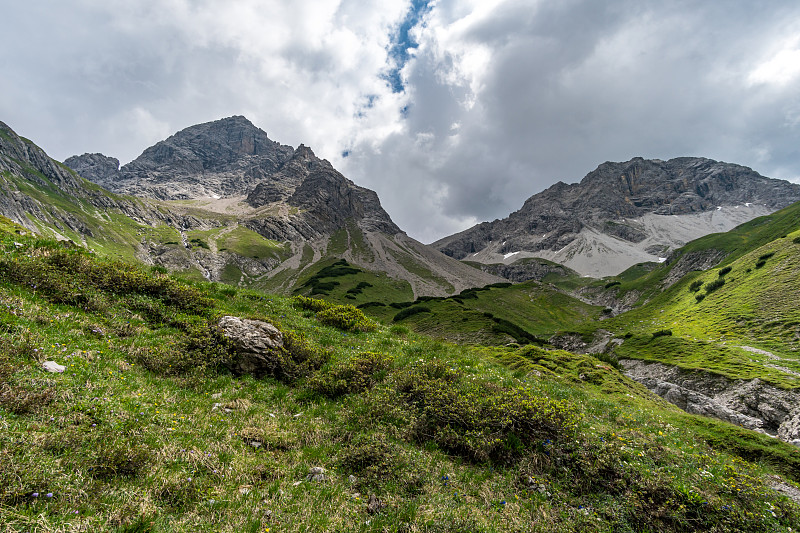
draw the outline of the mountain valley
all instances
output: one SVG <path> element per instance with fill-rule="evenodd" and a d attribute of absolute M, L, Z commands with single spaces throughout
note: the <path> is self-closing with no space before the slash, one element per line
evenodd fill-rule
<path fill-rule="evenodd" d="M 0 122 L 0 521 L 22 530 L 68 531 L 789 531 L 800 527 L 800 208 L 800 185 L 764 177 L 749 168 L 698 157 L 604 163 L 576 184 L 559 183 L 528 199 L 519 211 L 425 246 L 404 233 L 384 210 L 376 193 L 354 184 L 306 146 L 282 146 L 243 117 L 236 116 L 187 128 L 147 149 L 130 164 L 95 152 L 58 162 Z"/>

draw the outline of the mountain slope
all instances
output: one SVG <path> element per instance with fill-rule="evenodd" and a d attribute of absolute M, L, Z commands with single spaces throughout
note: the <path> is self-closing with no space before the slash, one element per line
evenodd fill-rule
<path fill-rule="evenodd" d="M 617 274 L 636 263 L 663 260 L 671 251 L 694 239 L 713 232 L 727 231 L 742 223 L 800 200 L 800 185 L 764 177 L 746 167 L 700 158 L 678 158 L 667 161 L 636 159 L 622 163 L 604 163 L 577 184 L 558 183 L 527 200 L 521 209 L 505 219 L 482 223 L 468 230 L 433 243 L 434 247 L 455 258 L 484 263 L 509 263 L 527 257 L 538 257 L 560 263 L 584 275 L 599 277 Z"/>
<path fill-rule="evenodd" d="M 103 260 L 78 248 L 15 234 L 21 230 L 0 217 L 0 468 L 0 522 L 10 531 L 321 531 L 560 532 L 589 531 L 787 531 L 800 523 L 800 508 L 778 491 L 791 493 L 800 463 L 799 449 L 763 435 L 680 412 L 592 357 L 533 348 L 513 349 L 464 347 L 432 341 L 395 328 L 377 327 L 372 333 L 340 329 L 325 320 L 326 313 L 306 311 L 300 301 L 208 283 L 187 284 L 149 269 Z M 282 337 L 281 346 L 261 351 L 268 366 L 256 375 L 236 373 L 234 362 L 247 351 L 235 338 L 226 340 L 221 325 L 240 318 L 269 322 Z M 44 363 L 59 364 L 63 372 L 46 373 Z"/>
<path fill-rule="evenodd" d="M 16 135 L 10 128 L 0 122 L 0 162 L 3 182 L 0 213 L 37 232 L 87 245 L 97 251 L 166 267 L 196 277 L 290 292 L 304 272 L 327 260 L 342 257 L 371 271 L 387 273 L 392 280 L 407 283 L 407 296 L 452 294 L 466 288 L 500 281 L 496 277 L 466 266 L 406 236 L 383 210 L 376 193 L 353 184 L 305 146 L 294 149 L 275 143 L 241 116 L 189 128 L 146 150 L 137 160 L 118 170 L 116 160 L 96 153 L 67 159 L 77 170 L 122 193 L 148 194 L 150 199 L 111 193 L 82 178 L 73 170 L 50 159 L 40 148 Z M 157 199 L 171 194 L 174 200 Z"/>

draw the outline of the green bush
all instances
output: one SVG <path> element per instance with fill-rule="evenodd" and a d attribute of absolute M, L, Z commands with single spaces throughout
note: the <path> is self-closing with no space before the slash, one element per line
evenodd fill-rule
<path fill-rule="evenodd" d="M 606 283 L 604 286 L 605 289 L 612 288 L 612 287 L 621 285 L 621 282 L 619 281 L 613 281 Z"/>
<path fill-rule="evenodd" d="M 317 318 L 322 324 L 350 332 L 371 332 L 377 330 L 377 324 L 367 318 L 361 310 L 351 305 L 334 305 L 317 313 Z"/>
<path fill-rule="evenodd" d="M 761 255 L 758 259 L 760 261 L 765 261 L 775 255 L 775 254 L 774 250 L 773 252 L 769 252 Z"/>
<path fill-rule="evenodd" d="M 730 272 L 731 272 L 732 268 L 731 266 L 726 266 L 720 270 L 718 274 L 720 277 L 724 276 Z"/>
<path fill-rule="evenodd" d="M 419 306 L 410 307 L 403 309 L 399 312 L 393 317 L 393 322 L 397 322 L 416 314 L 423 313 L 430 313 L 431 311 L 430 307 L 425 306 L 417 305 Z"/>
<path fill-rule="evenodd" d="M 373 301 L 369 301 L 371 302 L 366 302 L 356 306 L 359 309 L 364 309 L 372 307 L 385 307 L 386 305 L 385 303 L 381 302 Z"/>
<path fill-rule="evenodd" d="M 763 267 L 766 263 L 766 261 L 764 260 L 760 260 L 755 264 L 755 268 L 759 269 Z"/>
<path fill-rule="evenodd" d="M 662 330 L 656 331 L 652 333 L 652 338 L 655 338 L 663 336 L 672 336 L 673 332 L 669 329 L 666 329 Z"/>
<path fill-rule="evenodd" d="M 412 467 L 407 460 L 403 457 L 402 450 L 398 445 L 391 443 L 382 435 L 359 435 L 346 446 L 337 461 L 339 467 L 347 474 L 351 474 L 355 476 L 354 488 L 363 492 L 382 489 L 388 484 L 396 485 L 403 492 L 411 496 L 420 494 L 424 486 L 424 478 L 418 470 Z"/>
<path fill-rule="evenodd" d="M 310 298 L 303 296 L 294 296 L 293 301 L 296 305 L 302 309 L 317 312 L 330 308 L 333 304 L 320 299 L 316 299 Z"/>
<path fill-rule="evenodd" d="M 576 408 L 569 403 L 536 394 L 530 389 L 519 386 L 507 388 L 478 379 L 468 379 L 444 362 L 437 360 L 415 364 L 395 376 L 395 388 L 407 407 L 415 411 L 417 419 L 413 434 L 418 441 L 432 441 L 445 450 L 470 460 L 480 462 L 488 460 L 502 462 L 514 461 L 534 448 L 541 440 L 558 438 L 573 433 L 579 417 Z"/>
<path fill-rule="evenodd" d="M 166 376 L 180 376 L 192 374 L 200 376 L 209 374 L 218 371 L 230 361 L 232 356 L 232 350 L 230 342 L 219 330 L 215 324 L 207 323 L 202 325 L 184 324 L 182 335 L 177 336 L 177 340 L 167 343 L 159 343 L 151 346 L 130 348 L 130 354 L 140 365 L 154 373 Z"/>
<path fill-rule="evenodd" d="M 544 341 L 529 333 L 517 325 L 505 319 L 493 317 L 494 324 L 492 326 L 492 332 L 500 334 L 506 334 L 512 337 L 518 342 L 522 344 L 544 344 Z"/>
<path fill-rule="evenodd" d="M 705 297 L 707 295 L 703 293 L 699 293 L 695 295 L 696 300 L 698 303 L 702 301 Z"/>
<path fill-rule="evenodd" d="M 44 247 L 34 249 L 30 254 L 3 259 L 0 263 L 0 277 L 27 287 L 52 302 L 80 307 L 86 310 L 101 310 L 107 307 L 109 300 L 128 295 L 137 294 L 161 301 L 164 305 L 181 311 L 208 316 L 214 307 L 213 301 L 194 288 L 162 275 L 149 273 L 135 266 L 119 261 L 100 261 L 82 250 Z"/>
<path fill-rule="evenodd" d="M 704 283 L 702 280 L 696 280 L 690 284 L 689 289 L 690 292 L 697 292 L 701 288 Z"/>
<path fill-rule="evenodd" d="M 800 244 L 800 236 L 796 237 L 795 237 L 792 242 L 795 244 Z"/>
<path fill-rule="evenodd" d="M 707 284 L 705 289 L 707 295 L 713 292 L 722 287 L 725 283 L 725 279 L 721 277 Z"/>
<path fill-rule="evenodd" d="M 357 393 L 370 389 L 374 384 L 383 380 L 387 370 L 392 366 L 393 357 L 373 352 L 365 352 L 348 360 L 339 362 L 332 368 L 326 371 L 319 371 L 309 380 L 307 387 L 313 391 L 333 399 L 348 394 Z"/>

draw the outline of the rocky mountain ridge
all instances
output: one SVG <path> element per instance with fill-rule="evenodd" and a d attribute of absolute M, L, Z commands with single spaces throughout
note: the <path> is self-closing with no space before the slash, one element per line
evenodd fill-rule
<path fill-rule="evenodd" d="M 585 275 L 602 276 L 616 274 L 636 263 L 666 258 L 670 251 L 696 238 L 712 232 L 728 231 L 737 225 L 800 200 L 800 185 L 764 177 L 747 167 L 701 158 L 682 157 L 666 161 L 637 158 L 621 163 L 605 162 L 578 183 L 568 184 L 560 182 L 526 200 L 522 208 L 504 219 L 482 223 L 462 232 L 435 242 L 433 246 L 451 257 L 483 263 L 509 263 L 527 257 L 538 257 L 561 263 Z"/>
<path fill-rule="evenodd" d="M 86 154 L 66 160 L 74 169 L 51 160 L 43 150 L 17 136 L 7 125 L 0 125 L 0 170 L 4 171 L 0 196 L 0 213 L 34 231 L 61 239 L 68 239 L 105 252 L 176 270 L 193 271 L 209 280 L 248 285 L 254 283 L 271 290 L 291 290 L 298 279 L 332 257 L 343 258 L 369 271 L 387 273 L 391 278 L 408 282 L 414 295 L 438 296 L 501 280 L 456 261 L 408 237 L 392 221 L 373 191 L 357 186 L 302 144 L 297 150 L 269 140 L 265 133 L 240 116 L 188 128 L 144 151 L 138 159 L 120 168 L 116 159 L 99 154 Z M 82 173 L 97 183 L 91 183 L 78 174 Z"/>

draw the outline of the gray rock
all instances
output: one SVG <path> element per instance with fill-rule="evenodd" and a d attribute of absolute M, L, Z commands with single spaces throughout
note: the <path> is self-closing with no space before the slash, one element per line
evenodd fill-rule
<path fill-rule="evenodd" d="M 73 156 L 65 160 L 64 164 L 71 168 L 83 177 L 108 189 L 114 188 L 114 179 L 118 177 L 120 164 L 118 159 L 98 153 L 91 154 L 87 153 L 80 156 Z"/>
<path fill-rule="evenodd" d="M 367 504 L 367 510 L 370 514 L 374 514 L 379 512 L 386 507 L 386 504 L 377 498 L 374 494 L 370 494 Z"/>
<path fill-rule="evenodd" d="M 57 363 L 53 361 L 46 361 L 42 364 L 42 368 L 47 371 L 53 373 L 62 373 L 65 371 L 66 367 Z"/>
<path fill-rule="evenodd" d="M 326 470 L 322 467 L 311 467 L 306 477 L 306 481 L 316 482 L 320 482 L 328 480 L 328 476 L 326 476 Z"/>
<path fill-rule="evenodd" d="M 220 320 L 218 325 L 223 335 L 230 340 L 236 352 L 236 357 L 229 363 L 235 373 L 259 376 L 270 373 L 276 365 L 275 352 L 283 347 L 283 337 L 280 331 L 271 324 L 263 321 L 244 319 L 232 316 L 224 316 Z"/>
<path fill-rule="evenodd" d="M 800 438 L 800 392 L 780 389 L 758 379 L 748 380 L 732 380 L 723 376 L 700 370 L 685 370 L 674 366 L 635 360 L 620 360 L 628 376 L 644 385 L 650 390 L 687 412 L 722 419 L 743 427 L 769 434 L 787 442 L 791 442 Z"/>

